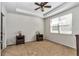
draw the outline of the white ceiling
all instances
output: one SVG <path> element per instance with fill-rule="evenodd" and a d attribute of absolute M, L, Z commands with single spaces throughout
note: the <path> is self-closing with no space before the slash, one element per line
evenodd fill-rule
<path fill-rule="evenodd" d="M 39 8 L 36 12 L 34 9 L 38 7 L 38 6 L 33 3 L 35 2 L 3 2 L 2 5 L 6 8 L 7 12 L 13 12 L 11 13 L 16 12 L 20 13 L 31 14 L 36 15 L 42 17 L 43 17 L 43 13 L 44 14 L 55 8 L 60 5 L 64 3 L 62 2 L 50 2 L 46 5 L 51 5 L 53 7 L 49 8 L 45 8 L 44 10 L 46 11 L 42 12 Z M 39 3 L 40 3 L 40 2 L 39 1 Z"/>

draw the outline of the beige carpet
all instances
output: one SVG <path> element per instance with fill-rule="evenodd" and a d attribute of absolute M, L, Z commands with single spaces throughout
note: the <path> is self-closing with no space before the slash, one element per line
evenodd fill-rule
<path fill-rule="evenodd" d="M 25 44 L 17 45 L 9 46 L 1 53 L 5 56 L 75 56 L 76 54 L 76 50 L 71 48 L 66 47 L 58 44 L 47 41 L 42 41 L 38 42 L 30 42 Z"/>

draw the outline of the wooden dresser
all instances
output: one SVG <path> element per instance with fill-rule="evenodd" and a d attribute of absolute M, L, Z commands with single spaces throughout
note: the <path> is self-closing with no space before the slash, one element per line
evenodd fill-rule
<path fill-rule="evenodd" d="M 20 36 L 16 36 L 16 45 L 20 44 L 24 44 L 25 42 L 25 36 L 23 35 L 18 35 Z"/>
<path fill-rule="evenodd" d="M 79 56 L 79 35 L 74 35 L 76 36 L 76 40 L 77 52 L 77 56 Z"/>
<path fill-rule="evenodd" d="M 37 34 L 36 37 L 36 41 L 43 41 L 43 34 Z"/>

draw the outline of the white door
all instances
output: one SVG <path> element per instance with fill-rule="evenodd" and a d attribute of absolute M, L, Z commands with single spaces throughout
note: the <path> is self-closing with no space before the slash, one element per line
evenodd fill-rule
<path fill-rule="evenodd" d="M 3 41 L 2 39 L 3 43 L 2 41 L 3 47 L 4 50 L 6 47 L 6 18 L 4 14 L 3 19 Z"/>
<path fill-rule="evenodd" d="M 1 11 L 3 15 L 2 20 L 2 26 L 3 30 L 2 28 L 3 35 L 2 42 L 2 48 L 5 49 L 6 47 L 6 19 L 7 15 L 6 17 L 7 13 L 6 10 L 3 5 L 1 9 L 3 9 Z"/>
<path fill-rule="evenodd" d="M 1 44 L 2 42 L 1 46 L 3 50 L 4 49 L 6 48 L 6 37 L 5 32 L 6 34 L 6 28 L 5 30 L 6 26 L 5 28 L 6 24 L 5 25 L 6 21 L 6 18 L 4 14 L 3 15 L 3 11 L 1 14 L 1 33 L 2 31 L 1 38 Z"/>
<path fill-rule="evenodd" d="M 1 1 L 0 3 L 0 53 L 1 51 Z"/>

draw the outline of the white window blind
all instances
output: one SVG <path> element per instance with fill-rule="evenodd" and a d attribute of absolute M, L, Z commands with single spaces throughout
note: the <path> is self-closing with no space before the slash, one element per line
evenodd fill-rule
<path fill-rule="evenodd" d="M 58 25 L 59 21 L 58 23 L 58 18 L 56 18 L 52 20 L 50 25 L 51 27 L 51 32 L 54 33 L 58 33 Z"/>
<path fill-rule="evenodd" d="M 50 29 L 51 33 L 55 33 L 68 34 L 72 34 L 72 14 L 73 13 L 69 14 L 55 18 L 50 21 Z"/>

